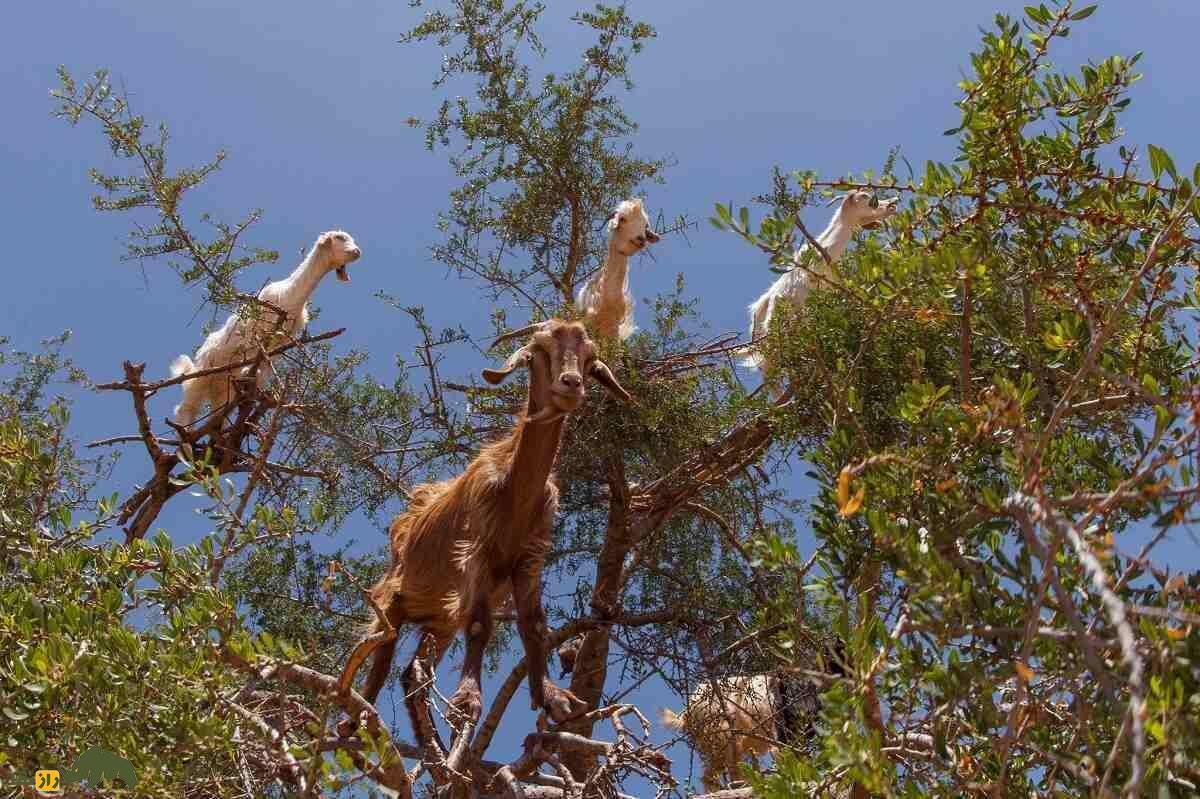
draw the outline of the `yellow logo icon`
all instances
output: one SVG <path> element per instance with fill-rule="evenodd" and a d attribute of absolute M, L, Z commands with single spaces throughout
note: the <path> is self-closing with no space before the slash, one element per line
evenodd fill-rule
<path fill-rule="evenodd" d="M 35 779 L 34 786 L 38 794 L 45 796 L 61 796 L 63 793 L 60 773 L 56 770 L 38 770 L 35 774 Z"/>

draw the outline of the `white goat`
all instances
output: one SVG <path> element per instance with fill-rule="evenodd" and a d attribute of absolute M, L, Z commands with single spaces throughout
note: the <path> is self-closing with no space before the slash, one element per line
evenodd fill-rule
<path fill-rule="evenodd" d="M 775 718 L 779 705 L 779 678 L 771 674 L 760 675 L 726 677 L 718 681 L 719 690 L 715 691 L 711 682 L 701 683 L 691 694 L 683 711 L 678 715 L 668 709 L 661 710 L 661 722 L 668 728 L 684 732 L 701 758 L 704 768 L 702 780 L 707 792 L 719 790 L 721 774 L 730 782 L 738 780 L 738 766 L 747 759 L 757 770 L 759 756 L 775 752 L 774 742 L 779 738 Z"/>
<path fill-rule="evenodd" d="M 330 271 L 336 271 L 339 281 L 350 282 L 345 267 L 360 257 L 361 251 L 349 234 L 342 231 L 330 231 L 321 234 L 305 258 L 289 277 L 267 284 L 256 296 L 286 313 L 286 319 L 281 329 L 283 333 L 294 335 L 303 329 L 308 321 L 307 302 L 321 279 Z M 250 319 L 235 313 L 228 318 L 222 327 L 210 334 L 192 359 L 185 354 L 175 359 L 170 368 L 173 377 L 225 365 L 253 357 L 260 343 L 269 347 L 267 339 L 276 328 L 279 315 L 267 306 L 258 308 L 257 318 Z M 205 401 L 214 413 L 231 401 L 232 381 L 240 370 L 232 370 L 182 382 L 183 400 L 175 409 L 175 423 L 186 428 L 195 422 Z M 258 374 L 260 386 L 265 384 L 266 370 L 261 368 Z"/>
<path fill-rule="evenodd" d="M 817 253 L 810 253 L 811 246 L 806 242 L 793 256 L 794 267 L 775 281 L 762 296 L 749 306 L 751 342 L 761 338 L 769 330 L 776 303 L 784 297 L 798 307 L 803 306 L 815 282 L 823 282 L 813 274 L 830 279 L 833 274 L 824 259 Z M 875 227 L 884 219 L 896 214 L 898 198 L 880 201 L 875 208 L 871 206 L 871 195 L 866 192 L 858 191 L 847 194 L 825 230 L 815 239 L 835 263 L 842 256 L 855 230 L 860 227 Z M 742 362 L 744 366 L 760 369 L 767 365 L 761 350 L 751 347 Z M 799 265 L 806 261 L 810 262 L 807 271 Z"/>
<path fill-rule="evenodd" d="M 609 235 L 607 256 L 598 273 L 580 287 L 576 297 L 576 304 L 589 324 L 599 336 L 626 339 L 637 329 L 633 319 L 634 303 L 629 287 L 628 270 L 629 257 L 642 250 L 647 244 L 659 241 L 659 235 L 652 230 L 641 200 L 636 198 L 620 202 L 607 224 Z"/>
<path fill-rule="evenodd" d="M 740 780 L 737 767 L 746 760 L 757 770 L 759 756 L 776 753 L 776 742 L 792 745 L 800 744 L 811 731 L 815 715 L 820 708 L 819 687 L 801 676 L 783 673 L 762 674 L 719 678 L 716 691 L 711 681 L 705 681 L 693 690 L 683 711 L 677 714 L 668 709 L 661 710 L 660 721 L 664 726 L 685 733 L 700 757 L 704 767 L 702 781 L 707 792 L 719 790 L 721 775 L 730 783 Z M 841 673 L 841 666 L 831 661 L 829 671 L 832 675 Z"/>

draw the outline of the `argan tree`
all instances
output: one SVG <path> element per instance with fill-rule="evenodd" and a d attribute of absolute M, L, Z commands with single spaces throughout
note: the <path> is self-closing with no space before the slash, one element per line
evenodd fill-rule
<path fill-rule="evenodd" d="M 277 375 L 265 392 L 244 379 L 235 408 L 188 440 L 194 456 L 177 455 L 184 431 L 156 429 L 144 402 L 170 383 L 146 383 L 136 362 L 104 388 L 128 393 L 138 433 L 101 442 L 146 450 L 151 479 L 122 498 L 96 498 L 66 430 L 62 403 L 42 396 L 58 355 L 32 359 L 10 379 L 26 389 L 0 419 L 0 469 L 7 469 L 0 523 L 0 704 L 12 725 L 0 763 L 3 780 L 99 744 L 132 760 L 153 796 L 406 795 L 593 797 L 647 790 L 685 793 L 683 765 L 666 759 L 663 731 L 643 728 L 632 691 L 662 679 L 684 696 L 703 679 L 768 671 L 810 686 L 806 735 L 778 740 L 774 767 L 722 796 L 1188 795 L 1200 786 L 1199 657 L 1200 579 L 1155 557 L 1162 540 L 1191 534 L 1198 413 L 1194 312 L 1200 170 L 1188 177 L 1161 148 L 1123 142 L 1118 116 L 1129 102 L 1137 55 L 1117 56 L 1064 73 L 1049 63 L 1052 47 L 1095 11 L 1066 3 L 994 20 L 962 83 L 957 159 L 898 175 L 899 151 L 885 155 L 883 173 L 825 177 L 803 170 L 764 175 L 763 212 L 717 206 L 712 224 L 742 238 L 764 284 L 809 238 L 799 211 L 851 188 L 901 200 L 884 229 L 863 232 L 804 307 L 780 307 L 764 342 L 780 393 L 772 398 L 733 366 L 744 341 L 703 337 L 703 306 L 683 285 L 639 308 L 642 331 L 602 353 L 637 403 L 627 407 L 596 396 L 568 427 L 556 467 L 563 496 L 547 571 L 574 592 L 552 603 L 549 644 L 579 643 L 570 687 L 590 711 L 562 725 L 523 729 L 505 717 L 526 670 L 518 660 L 451 761 L 440 734 L 385 716 L 339 679 L 354 636 L 375 612 L 362 591 L 385 561 L 320 551 L 313 534 L 401 506 L 411 483 L 454 472 L 515 413 L 523 389 L 444 377 L 440 353 L 468 345 L 455 320 L 427 320 L 420 308 L 404 308 L 422 343 L 385 390 L 362 370 L 362 353 L 333 358 L 320 330 L 272 346 Z M 433 89 L 473 82 L 474 90 L 417 121 L 432 152 L 447 151 L 462 184 L 450 194 L 432 259 L 473 286 L 499 330 L 556 315 L 574 317 L 573 292 L 603 261 L 602 225 L 615 204 L 670 176 L 669 162 L 641 154 L 621 100 L 637 53 L 657 34 L 621 7 L 598 6 L 573 18 L 593 43 L 570 71 L 541 72 L 540 5 L 502 0 L 452 0 L 402 37 L 408 47 L 434 42 L 445 52 Z M 153 135 L 101 74 L 79 87 L 64 72 L 59 102 L 68 121 L 95 120 L 128 171 L 96 175 L 99 208 L 135 215 L 131 254 L 167 264 L 220 307 L 263 313 L 236 285 L 240 269 L 272 253 L 238 248 L 257 215 L 198 238 L 187 193 L 220 165 L 168 171 L 165 130 Z M 142 538 L 164 503 L 185 487 L 209 496 L 213 533 L 191 547 Z M 815 495 L 784 491 L 782 469 L 807 468 Z M 489 753 L 498 736 L 525 741 L 521 757 L 504 764 Z M 658 232 L 682 238 L 691 225 L 683 214 Z M 811 526 L 817 548 L 801 552 L 795 527 Z M 364 720 L 352 735 L 338 732 L 344 715 Z M 417 699 L 440 712 L 445 704 L 430 690 Z M 515 636 L 497 635 L 498 656 Z"/>

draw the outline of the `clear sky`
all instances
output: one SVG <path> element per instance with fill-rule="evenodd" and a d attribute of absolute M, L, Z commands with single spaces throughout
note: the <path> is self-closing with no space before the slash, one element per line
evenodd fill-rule
<path fill-rule="evenodd" d="M 372 370 L 386 382 L 394 373 L 393 356 L 411 354 L 416 336 L 408 320 L 372 297 L 379 290 L 426 308 L 430 323 L 486 334 L 489 307 L 473 285 L 448 276 L 427 255 L 436 238 L 435 217 L 454 182 L 443 153 L 429 154 L 405 117 L 429 115 L 441 100 L 429 88 L 441 55 L 434 46 L 400 46 L 396 40 L 423 13 L 398 0 L 346 2 L 99 0 L 70 3 L 47 1 L 8 4 L 2 40 L 4 132 L 0 140 L 0 218 L 5 219 L 8 282 L 0 290 L 0 333 L 21 349 L 68 328 L 75 333 L 67 352 L 98 382 L 119 377 L 121 360 L 147 361 L 147 376 L 163 376 L 172 357 L 197 347 L 204 318 L 194 316 L 198 299 L 164 269 L 120 262 L 126 220 L 91 210 L 88 167 L 109 165 L 109 154 L 95 128 L 71 129 L 50 115 L 55 66 L 63 62 L 78 76 L 105 66 L 127 87 L 137 111 L 171 126 L 174 163 L 202 160 L 222 146 L 231 152 L 224 168 L 185 210 L 232 218 L 255 206 L 266 210 L 251 243 L 281 250 L 281 261 L 244 276 L 246 289 L 288 273 L 320 230 L 348 229 L 365 251 L 349 285 L 326 280 L 314 296 L 324 315 L 316 330 L 349 324 L 336 347 L 370 350 Z M 1021 3 L 971 0 L 906 3 L 721 2 L 698 0 L 631 2 L 632 14 L 655 25 L 660 35 L 632 65 L 636 84 L 625 107 L 641 127 L 635 142 L 639 154 L 677 158 L 664 186 L 646 186 L 647 207 L 670 217 L 683 213 L 702 222 L 689 236 L 665 239 L 631 269 L 634 294 L 646 298 L 668 288 L 682 272 L 714 332 L 745 328 L 745 307 L 774 277 L 747 246 L 704 223 L 715 201 L 744 204 L 768 187 L 772 165 L 838 174 L 879 167 L 894 144 L 915 164 L 952 156 L 952 141 L 940 134 L 958 121 L 955 85 L 984 26 L 998 9 L 1019 16 Z M 1143 73 L 1123 120 L 1131 142 L 1163 145 L 1181 166 L 1200 160 L 1195 34 L 1200 28 L 1200 4 L 1186 0 L 1107 3 L 1054 52 L 1063 67 L 1144 49 Z M 127 396 L 87 394 L 75 403 L 73 433 L 83 441 L 133 431 Z M 568 18 L 582 4 L 552 1 L 541 34 L 556 59 L 572 58 L 589 43 Z M 182 543 L 202 532 L 184 494 L 159 519 Z M 144 453 L 131 451 L 109 490 L 123 490 L 144 476 Z M 638 696 L 646 710 L 679 703 L 659 685 Z M 502 751 L 515 751 L 528 725 L 509 718 Z M 461 374 L 485 365 L 466 353 L 449 366 Z M 164 395 L 150 411 L 161 420 L 178 398 Z M 381 545 L 384 537 L 364 524 L 354 537 Z M 446 663 L 442 681 L 452 686 L 457 664 Z M 823 227 L 824 211 L 813 211 L 812 225 Z"/>

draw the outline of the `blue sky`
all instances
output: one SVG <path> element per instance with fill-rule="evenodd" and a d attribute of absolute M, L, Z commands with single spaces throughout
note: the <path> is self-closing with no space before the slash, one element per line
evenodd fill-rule
<path fill-rule="evenodd" d="M 428 258 L 437 213 L 455 183 L 442 153 L 430 155 L 404 118 L 429 115 L 441 100 L 429 88 L 440 56 L 435 46 L 401 46 L 395 41 L 422 13 L 401 2 L 168 2 L 96 0 L 11 4 L 3 35 L 5 130 L 0 142 L 0 217 L 6 220 L 9 281 L 0 295 L 0 333 L 25 350 L 69 327 L 75 335 L 67 351 L 96 381 L 117 378 L 122 359 L 146 360 L 148 376 L 163 376 L 171 358 L 198 345 L 204 317 L 194 317 L 198 299 L 164 269 L 120 262 L 126 220 L 92 211 L 87 168 L 108 165 L 108 153 L 94 128 L 71 129 L 50 116 L 55 67 L 63 62 L 78 76 L 103 65 L 125 84 L 138 112 L 171 126 L 175 164 L 199 161 L 223 146 L 231 151 L 226 165 L 186 210 L 232 218 L 255 206 L 266 210 L 250 241 L 282 251 L 281 262 L 245 276 L 246 288 L 288 273 L 319 231 L 340 226 L 350 231 L 365 251 L 349 286 L 327 280 L 315 294 L 324 315 L 316 330 L 350 324 L 336 347 L 370 350 L 372 370 L 386 380 L 394 371 L 393 356 L 410 354 L 416 337 L 408 321 L 372 296 L 378 290 L 426 308 L 430 323 L 486 334 L 489 308 L 473 286 L 448 276 Z M 678 159 L 664 186 L 646 186 L 647 207 L 670 217 L 683 213 L 703 223 L 688 238 L 667 238 L 631 270 L 634 295 L 646 298 L 668 288 L 682 272 L 714 332 L 745 328 L 745 307 L 773 277 L 744 244 L 703 224 L 715 200 L 744 204 L 768 186 L 772 165 L 838 174 L 880 166 L 890 146 L 899 145 L 912 163 L 952 156 L 952 141 L 939 133 L 957 122 L 955 82 L 996 10 L 1019 14 L 1021 4 L 970 1 L 926 3 L 735 3 L 671 0 L 631 4 L 632 14 L 657 26 L 659 36 L 633 64 L 636 87 L 625 99 L 627 112 L 642 125 L 635 144 L 640 154 Z M 1195 31 L 1200 30 L 1200 3 L 1159 1 L 1108 4 L 1054 51 L 1060 66 L 1145 49 L 1133 104 L 1123 118 L 1131 142 L 1164 146 L 1180 165 L 1196 162 L 1200 107 L 1195 101 Z M 133 431 L 125 395 L 83 395 L 76 402 L 73 433 L 85 440 Z M 546 13 L 541 36 L 558 58 L 574 57 L 588 42 L 568 19 L 576 4 L 556 1 Z M 182 539 L 201 531 L 184 495 L 159 520 Z M 143 478 L 144 456 L 131 450 L 110 491 Z M 647 709 L 679 702 L 659 687 L 650 687 L 639 697 Z M 504 749 L 514 750 L 528 726 L 516 717 L 505 725 Z M 485 365 L 466 355 L 449 366 L 461 374 Z M 150 410 L 160 420 L 178 399 L 168 395 Z M 826 212 L 814 211 L 811 222 L 820 229 Z M 354 536 L 373 541 L 366 523 Z M 453 669 L 443 668 L 444 682 L 452 686 Z"/>

